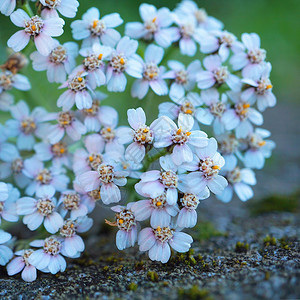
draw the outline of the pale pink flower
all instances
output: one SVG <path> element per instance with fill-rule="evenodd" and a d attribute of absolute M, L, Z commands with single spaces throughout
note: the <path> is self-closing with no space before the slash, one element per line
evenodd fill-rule
<path fill-rule="evenodd" d="M 133 162 L 140 163 L 144 159 L 146 152 L 147 147 L 149 148 L 150 145 L 152 145 L 154 138 L 154 133 L 152 129 L 152 124 L 149 126 L 146 125 L 146 116 L 142 108 L 140 107 L 136 109 L 130 109 L 127 111 L 128 121 L 133 130 L 127 130 L 123 128 L 119 135 L 119 141 L 124 144 L 126 143 L 133 142 L 126 148 L 125 155 L 125 159 L 131 161 L 135 161 Z"/>
<path fill-rule="evenodd" d="M 263 125 L 263 118 L 262 114 L 252 107 L 251 106 L 252 103 L 246 102 L 241 99 L 241 94 L 239 91 L 238 93 L 230 91 L 226 93 L 230 98 L 234 104 L 233 108 L 226 111 L 223 115 L 223 121 L 227 130 L 235 129 L 236 137 L 239 138 L 245 138 L 253 131 L 253 127 L 252 123 L 256 125 Z"/>
<path fill-rule="evenodd" d="M 9 276 L 12 276 L 22 271 L 21 276 L 24 281 L 28 282 L 32 282 L 36 280 L 37 276 L 37 272 L 35 267 L 28 262 L 28 259 L 33 252 L 33 250 L 31 249 L 25 249 L 27 250 L 22 250 L 15 252 L 16 257 L 7 265 L 7 272 Z"/>
<path fill-rule="evenodd" d="M 153 128 L 155 135 L 155 139 L 154 146 L 157 148 L 168 147 L 174 144 L 174 147 L 171 156 L 175 164 L 179 165 L 185 162 L 189 162 L 193 160 L 193 154 L 192 150 L 190 146 L 195 147 L 206 147 L 208 142 L 207 135 L 204 131 L 196 130 L 190 131 L 193 127 L 194 123 L 194 118 L 190 115 L 180 113 L 178 119 L 178 127 L 169 117 L 163 116 L 153 122 Z"/>
<path fill-rule="evenodd" d="M 189 115 L 194 116 L 199 106 L 203 104 L 203 102 L 198 93 L 193 92 L 189 92 L 186 96 L 179 98 L 181 97 L 175 97 L 171 98 L 174 102 L 175 103 L 169 102 L 164 102 L 159 104 L 159 117 L 163 116 L 167 116 L 172 120 L 178 119 L 180 113 Z"/>
<path fill-rule="evenodd" d="M 25 176 L 22 172 L 22 171 L 24 167 L 24 162 L 19 152 L 15 146 L 7 143 L 3 143 L 0 147 L 0 157 L 2 161 L 3 159 L 3 163 L 0 163 L 0 179 L 2 179 L 9 178 L 12 174 L 13 176 L 14 181 L 18 187 L 23 188 L 30 183 L 30 179 Z"/>
<path fill-rule="evenodd" d="M 48 232 L 53 234 L 57 232 L 63 223 L 63 218 L 56 210 L 57 205 L 56 201 L 53 197 L 55 193 L 55 189 L 50 186 L 45 186 L 36 192 L 37 199 L 32 198 L 28 197 L 24 197 L 20 198 L 17 202 L 17 213 L 20 215 L 25 215 L 23 219 L 23 223 L 32 231 L 38 229 L 43 222 L 45 228 Z"/>
<path fill-rule="evenodd" d="M 229 105 L 227 102 L 227 98 L 226 94 L 221 94 L 221 99 L 218 91 L 214 88 L 209 89 L 201 91 L 201 99 L 206 106 L 207 107 L 200 107 L 196 109 L 195 114 L 195 118 L 201 123 L 207 125 L 212 125 L 215 134 L 221 134 L 225 132 L 225 125 L 227 125 L 226 129 L 229 130 L 233 129 L 235 124 L 230 128 L 230 124 L 226 124 L 223 116 L 226 111 L 229 107 Z"/>
<path fill-rule="evenodd" d="M 160 96 L 168 94 L 168 87 L 164 79 L 165 66 L 158 66 L 162 59 L 164 54 L 164 49 L 155 45 L 151 44 L 146 48 L 145 53 L 145 63 L 141 58 L 140 61 L 143 67 L 142 79 L 138 79 L 133 83 L 131 91 L 131 95 L 140 99 L 144 98 L 148 92 L 150 86 L 154 93 Z"/>
<path fill-rule="evenodd" d="M 264 140 L 271 135 L 269 131 L 261 128 L 256 128 L 256 130 L 247 137 L 246 141 L 248 146 L 243 158 L 243 161 L 246 167 L 249 168 L 262 169 L 265 163 L 265 159 L 270 157 L 273 149 L 275 148 L 275 143 L 270 140 Z"/>
<path fill-rule="evenodd" d="M 41 54 L 37 51 L 33 52 L 30 56 L 32 60 L 32 66 L 35 71 L 42 71 L 47 70 L 47 77 L 49 82 L 55 82 L 62 83 L 66 81 L 66 75 L 70 73 L 74 68 L 76 64 L 76 58 L 78 54 L 78 47 L 76 43 L 72 42 L 67 42 L 60 46 L 59 41 L 55 40 L 54 41 L 53 47 L 50 52 L 49 55 L 45 56 Z"/>
<path fill-rule="evenodd" d="M 256 183 L 255 173 L 251 169 L 247 168 L 243 168 L 235 167 L 230 171 L 226 172 L 225 176 L 228 182 L 228 185 L 220 195 L 217 195 L 217 198 L 226 203 L 231 201 L 233 195 L 233 191 L 237 194 L 238 198 L 243 202 L 248 200 L 253 197 L 253 189 L 249 186 L 257 184 Z"/>
<path fill-rule="evenodd" d="M 41 249 L 36 250 L 28 257 L 28 262 L 39 270 L 45 272 L 49 272 L 53 274 L 60 272 L 64 272 L 66 268 L 66 262 L 61 253 L 62 244 L 60 240 L 54 236 L 50 236 L 44 240 L 36 240 L 30 243 L 31 246 L 36 247 L 44 247 Z"/>
<path fill-rule="evenodd" d="M 80 55 L 85 57 L 81 65 L 76 68 L 77 72 L 87 73 L 87 81 L 89 86 L 94 90 L 96 87 L 104 85 L 106 83 L 105 70 L 105 65 L 104 60 L 108 60 L 113 49 L 109 47 L 100 45 L 101 44 L 97 43 L 90 48 L 84 48 L 80 50 Z"/>
<path fill-rule="evenodd" d="M 131 208 L 134 213 L 135 217 L 137 221 L 144 221 L 150 217 L 150 223 L 153 228 L 155 228 L 158 226 L 165 227 L 170 225 L 171 221 L 171 217 L 175 217 L 178 213 L 179 209 L 177 204 L 169 205 L 166 198 L 166 192 L 154 198 L 144 200 L 140 200 L 134 203 Z"/>
<path fill-rule="evenodd" d="M 211 16 L 208 16 L 206 10 L 202 8 L 199 8 L 195 2 L 190 0 L 185 0 L 181 2 L 180 2 L 175 10 L 175 13 L 181 18 L 195 18 L 199 27 L 206 30 L 210 31 L 211 30 L 220 30 L 224 27 L 223 26 L 222 22 L 215 18 Z"/>
<path fill-rule="evenodd" d="M 121 37 L 120 33 L 113 28 L 117 27 L 123 23 L 123 21 L 118 13 L 113 13 L 105 16 L 100 19 L 100 13 L 98 9 L 94 7 L 92 7 L 82 16 L 82 20 L 78 20 L 74 21 L 71 25 L 73 37 L 76 40 L 83 40 L 82 48 L 91 47 L 93 44 L 101 42 L 104 45 L 114 47 Z"/>
<path fill-rule="evenodd" d="M 12 137 L 17 137 L 17 144 L 18 149 L 23 150 L 32 150 L 34 145 L 36 141 L 35 137 L 42 138 L 44 137 L 47 129 L 47 125 L 43 123 L 47 114 L 46 110 L 41 107 L 36 107 L 31 113 L 28 106 L 24 101 L 19 101 L 16 105 L 12 106 L 10 110 L 11 114 L 14 119 L 11 119 L 6 122 L 7 130 L 8 134 Z"/>
<path fill-rule="evenodd" d="M 128 203 L 126 207 L 118 205 L 110 208 L 116 213 L 115 218 L 115 222 L 105 221 L 110 225 L 117 226 L 119 230 L 116 235 L 116 245 L 119 250 L 123 250 L 130 247 L 134 246 L 137 239 L 137 223 L 134 214 L 132 210 L 132 206 L 133 202 Z"/>
<path fill-rule="evenodd" d="M 137 39 L 145 39 L 146 41 L 150 41 L 154 40 L 159 46 L 166 48 L 170 46 L 172 42 L 176 39 L 177 33 L 175 27 L 170 27 L 173 23 L 173 19 L 172 14 L 169 9 L 164 7 L 157 10 L 155 6 L 148 4 L 142 3 L 139 8 L 140 15 L 143 23 L 137 22 L 130 22 L 126 24 L 125 29 L 125 34 L 132 38 Z"/>
<path fill-rule="evenodd" d="M 215 194 L 220 194 L 228 184 L 226 180 L 223 176 L 219 175 L 219 172 L 225 163 L 224 159 L 217 151 L 217 142 L 214 138 L 210 138 L 207 146 L 203 148 L 196 148 L 194 158 L 192 162 L 184 164 L 182 167 L 188 171 L 192 172 L 184 176 L 184 183 L 189 187 L 191 192 L 195 194 L 199 194 L 207 187 Z"/>
<path fill-rule="evenodd" d="M 203 64 L 207 71 L 200 71 L 197 76 L 198 87 L 201 89 L 205 89 L 213 87 L 215 85 L 221 85 L 226 83 L 230 89 L 236 91 L 240 90 L 241 84 L 240 79 L 238 76 L 231 74 L 228 70 L 227 66 L 222 66 L 222 61 L 220 55 L 209 55 L 203 59 Z"/>
<path fill-rule="evenodd" d="M 236 36 L 231 33 L 227 31 L 223 31 L 215 30 L 208 32 L 202 29 L 199 34 L 200 51 L 206 54 L 217 53 L 221 58 L 223 63 L 227 60 L 232 50 L 234 52 L 244 48 L 243 44 L 237 40 Z"/>
<path fill-rule="evenodd" d="M 149 227 L 142 229 L 138 237 L 139 251 L 149 251 L 148 255 L 151 260 L 155 261 L 159 261 L 165 263 L 170 259 L 171 253 L 170 246 L 176 251 L 182 253 L 187 252 L 191 246 L 193 240 L 191 236 L 187 234 L 182 232 L 176 231 L 168 226 L 163 228 L 159 227 L 153 229 Z"/>
<path fill-rule="evenodd" d="M 95 91 L 95 92 L 92 96 L 93 100 L 92 107 L 87 109 L 84 109 L 81 111 L 84 118 L 84 124 L 86 128 L 87 132 L 96 132 L 100 131 L 101 125 L 101 120 L 106 117 L 109 112 L 111 108 L 107 106 L 99 106 L 101 101 L 107 97 L 107 95 L 101 92 L 97 91 Z"/>
<path fill-rule="evenodd" d="M 74 154 L 73 165 L 73 170 L 76 175 L 79 175 L 88 171 L 97 171 L 98 167 L 103 163 L 104 157 L 103 153 L 105 144 L 103 140 L 100 135 L 96 134 L 92 134 L 85 137 L 84 143 L 86 150 L 82 148 L 77 149 Z"/>
<path fill-rule="evenodd" d="M 143 66 L 137 57 L 135 53 L 138 47 L 138 42 L 129 38 L 128 36 L 124 36 L 118 43 L 115 50 L 111 54 L 108 64 L 106 72 L 107 83 L 107 87 L 108 91 L 119 92 L 124 92 L 127 82 L 125 72 L 131 76 L 135 78 L 142 78 Z"/>
<path fill-rule="evenodd" d="M 253 74 L 259 70 L 261 64 L 264 63 L 266 56 L 266 51 L 260 48 L 260 37 L 255 33 L 245 33 L 241 35 L 244 46 L 241 50 L 241 48 L 237 49 L 233 56 L 231 57 L 230 62 L 234 71 L 242 69 L 242 77 L 249 78 Z"/>
<path fill-rule="evenodd" d="M 40 192 L 38 191 L 43 191 L 45 187 L 53 188 L 57 191 L 61 191 L 65 190 L 70 180 L 65 174 L 65 170 L 58 166 L 54 166 L 54 165 L 50 168 L 45 168 L 43 162 L 39 161 L 35 156 L 31 158 L 27 159 L 24 162 L 23 174 L 31 180 L 27 187 L 25 191 L 27 195 L 32 195 Z"/>
<path fill-rule="evenodd" d="M 82 174 L 76 177 L 78 182 L 86 192 L 89 192 L 98 189 L 100 186 L 100 194 L 102 202 L 107 205 L 108 204 L 118 202 L 121 200 L 121 193 L 119 187 L 126 185 L 127 181 L 128 172 L 120 170 L 123 169 L 112 159 L 106 162 L 99 165 L 97 171 L 89 171 Z"/>
<path fill-rule="evenodd" d="M 31 89 L 31 85 L 27 77 L 21 74 L 14 74 L 7 70 L 5 71 L 1 71 L 0 74 L 0 94 L 13 88 L 15 88 L 22 91 L 26 91 Z M 11 102 L 13 101 L 9 100 L 5 100 Z"/>
<path fill-rule="evenodd" d="M 68 88 L 68 90 L 63 93 L 57 100 L 57 106 L 62 107 L 63 111 L 68 111 L 73 107 L 74 103 L 79 110 L 91 108 L 93 102 L 92 97 L 89 92 L 91 89 L 86 78 L 88 74 L 87 72 L 82 72 L 76 68 L 69 76 L 69 79 L 58 88 Z"/>
<path fill-rule="evenodd" d="M 243 83 L 251 87 L 247 88 L 242 92 L 241 97 L 244 101 L 247 101 L 252 103 L 257 102 L 257 106 L 260 111 L 264 111 L 267 107 L 271 107 L 275 106 L 276 102 L 276 98 L 272 91 L 272 87 L 273 87 L 269 78 L 272 67 L 270 63 L 266 63 L 261 65 L 258 71 L 252 74 L 247 78 L 242 79 Z"/>
<path fill-rule="evenodd" d="M 195 42 L 199 42 L 201 36 L 200 34 L 201 30 L 199 28 L 197 24 L 197 20 L 195 18 L 191 18 L 186 16 L 184 18 L 180 17 L 175 13 L 174 16 L 174 20 L 178 27 L 177 30 L 176 42 L 177 41 L 179 40 L 179 47 L 181 54 L 189 56 L 195 56 L 195 55 L 197 51 L 197 43 Z"/>
<path fill-rule="evenodd" d="M 49 126 L 48 131 L 47 139 L 49 140 L 52 145 L 57 143 L 62 140 L 66 133 L 72 140 L 76 141 L 80 139 L 82 135 L 86 133 L 86 129 L 84 125 L 76 118 L 74 117 L 74 113 L 71 111 L 67 111 L 65 112 L 61 112 L 53 115 L 53 117 L 57 119 L 58 124 Z"/>
<path fill-rule="evenodd" d="M 166 191 L 166 200 L 167 204 L 171 205 L 175 205 L 177 201 L 178 195 L 177 187 L 180 187 L 180 184 L 177 172 L 178 167 L 174 163 L 169 154 L 164 157 L 160 158 L 161 171 L 155 170 L 148 171 L 141 174 L 141 181 L 135 185 L 136 191 L 141 195 L 145 197 L 155 198 L 161 195 Z"/>
<path fill-rule="evenodd" d="M 49 161 L 51 160 L 53 165 L 64 166 L 69 167 L 70 169 L 71 165 L 72 154 L 68 152 L 68 146 L 66 142 L 60 141 L 60 142 L 53 144 L 48 143 L 44 142 L 38 143 L 34 145 L 34 149 L 36 154 L 37 159 L 41 161 Z"/>
<path fill-rule="evenodd" d="M 180 199 L 179 198 L 180 206 L 180 211 L 179 211 L 176 223 L 179 228 L 190 228 L 194 227 L 197 223 L 197 214 L 196 210 L 201 200 L 207 199 L 210 195 L 209 191 L 206 187 L 201 193 L 197 195 L 190 193 L 184 193 Z"/>
<path fill-rule="evenodd" d="M 6 243 L 11 240 L 12 236 L 8 233 L 2 230 L 0 230 L 0 265 L 4 267 L 13 256 L 13 253 L 11 249 L 5 245 L 2 244 Z"/>
<path fill-rule="evenodd" d="M 75 220 L 65 220 L 63 225 L 60 229 L 60 236 L 64 239 L 60 242 L 62 243 L 61 252 L 64 256 L 74 258 L 79 256 L 84 251 L 85 247 L 84 243 L 82 239 L 76 232 L 84 232 L 88 231 L 91 227 L 93 223 L 93 219 L 86 217 L 81 217 Z"/>
<path fill-rule="evenodd" d="M 69 211 L 70 215 L 70 219 L 73 220 L 77 219 L 78 217 L 82 217 L 86 215 L 87 215 L 88 211 L 87 207 L 83 203 L 80 195 L 76 192 L 72 190 L 67 190 L 62 192 L 58 202 L 59 211 L 62 217 L 65 218 Z"/>
<path fill-rule="evenodd" d="M 176 102 L 176 100 L 181 100 L 185 96 L 185 92 L 191 91 L 194 87 L 196 82 L 196 75 L 201 69 L 201 63 L 199 60 L 195 60 L 189 64 L 187 68 L 180 62 L 173 60 L 168 61 L 168 67 L 172 69 L 166 73 L 165 72 L 164 78 L 169 78 L 174 80 L 171 85 L 169 95 L 172 100 Z"/>
<path fill-rule="evenodd" d="M 77 0 L 40 0 L 40 2 L 43 6 L 41 13 L 41 16 L 46 19 L 49 18 L 54 17 L 58 17 L 58 12 L 62 15 L 68 18 L 74 18 L 76 14 L 79 3 Z"/>
<path fill-rule="evenodd" d="M 30 40 L 31 36 L 34 38 L 34 42 L 38 51 L 43 55 L 47 56 L 53 48 L 55 43 L 52 37 L 60 36 L 63 32 L 64 19 L 59 18 L 55 17 L 45 20 L 40 17 L 36 15 L 30 18 L 26 12 L 22 9 L 18 9 L 10 15 L 10 19 L 16 26 L 20 27 L 24 27 L 24 29 L 17 32 L 9 39 L 7 43 L 8 47 L 10 47 L 16 52 L 20 51 L 26 47 Z"/>

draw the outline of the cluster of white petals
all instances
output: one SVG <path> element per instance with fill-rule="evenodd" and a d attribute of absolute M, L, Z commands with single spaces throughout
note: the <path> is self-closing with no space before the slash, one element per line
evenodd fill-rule
<path fill-rule="evenodd" d="M 29 2 L 16 10 L 16 0 L 0 0 L 0 12 L 10 17 L 11 22 L 20 29 L 8 40 L 7 45 L 15 52 L 21 51 L 31 42 L 35 47 L 28 59 L 21 53 L 13 53 L 1 67 L 0 76 L 0 109 L 11 114 L 5 124 L 0 124 L 0 221 L 16 222 L 20 219 L 33 232 L 42 228 L 45 234 L 43 239 L 31 238 L 27 248 L 12 253 L 18 242 L 8 233 L 0 229 L 0 265 L 7 265 L 8 275 L 14 275 L 20 272 L 23 280 L 30 282 L 37 278 L 37 271 L 55 273 L 66 270 L 66 258 L 78 258 L 86 247 L 80 233 L 88 231 L 94 223 L 89 215 L 99 203 L 106 205 L 116 214 L 114 220 L 105 220 L 107 224 L 117 227 L 116 246 L 120 251 L 138 244 L 140 251 L 147 252 L 151 260 L 166 263 L 170 258 L 172 249 L 178 252 L 187 252 L 194 240 L 183 230 L 196 226 L 198 206 L 213 193 L 220 201 L 229 202 L 235 193 L 242 202 L 253 197 L 252 186 L 256 184 L 254 169 L 262 169 L 276 144 L 269 139 L 270 131 L 257 127 L 263 124 L 262 111 L 277 104 L 270 79 L 271 65 L 266 59 L 266 51 L 261 48 L 259 35 L 252 33 L 243 33 L 240 42 L 235 35 L 225 30 L 223 23 L 209 15 L 192 0 L 184 0 L 172 11 L 164 7 L 159 9 L 149 4 L 140 4 L 139 11 L 141 21 L 126 23 L 124 37 L 116 30 L 124 21 L 118 13 L 102 16 L 97 8 L 93 7 L 83 14 L 82 18 L 71 23 L 73 40 L 62 44 L 55 38 L 63 34 L 64 18 L 75 18 L 79 2 L 75 0 L 40 0 L 38 6 L 31 5 L 36 14 L 31 13 Z M 46 72 L 49 84 L 60 83 L 61 95 L 55 100 L 57 112 L 48 112 L 41 106 L 31 110 L 23 99 L 14 104 L 10 89 L 31 90 L 30 80 L 18 72 L 30 61 L 36 72 Z M 167 96 L 171 101 L 160 101 L 158 117 L 153 121 L 145 117 L 149 111 L 140 107 L 127 110 L 128 124 L 120 124 L 117 110 L 108 104 L 107 94 L 123 93 L 128 86 L 132 97 L 149 101 L 154 97 Z M 192 59 L 188 65 L 182 64 L 180 55 L 169 59 L 170 50 L 178 47 L 181 55 Z"/>

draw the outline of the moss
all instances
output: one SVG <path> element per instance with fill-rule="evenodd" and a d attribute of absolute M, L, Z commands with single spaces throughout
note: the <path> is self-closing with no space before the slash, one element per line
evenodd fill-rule
<path fill-rule="evenodd" d="M 127 285 L 127 290 L 134 291 L 136 291 L 138 287 L 138 285 L 134 282 L 130 282 L 128 286 Z"/>
<path fill-rule="evenodd" d="M 154 271 L 148 271 L 147 276 L 147 277 L 150 281 L 157 282 L 158 280 L 158 274 Z"/>
<path fill-rule="evenodd" d="M 296 212 L 299 210 L 299 206 L 300 190 L 295 193 L 290 195 L 284 196 L 286 195 L 273 195 L 265 198 L 255 203 L 249 204 L 250 212 L 254 215 L 258 215 L 270 212 Z"/>
<path fill-rule="evenodd" d="M 107 272 L 109 270 L 109 266 L 104 266 L 103 269 L 104 272 Z"/>
<path fill-rule="evenodd" d="M 183 263 L 190 266 L 195 266 L 197 263 L 197 259 L 193 256 L 194 252 L 194 249 L 190 249 L 188 252 L 184 253 L 177 253 L 177 255 L 173 258 L 172 258 L 171 262 L 175 264 L 182 263 Z"/>
<path fill-rule="evenodd" d="M 290 250 L 290 248 L 288 242 L 284 239 L 286 238 L 282 238 L 278 240 L 280 244 L 280 246 L 281 248 L 286 250 Z"/>
<path fill-rule="evenodd" d="M 240 253 L 247 253 L 247 252 L 249 249 L 249 245 L 248 243 L 238 242 L 237 241 L 235 248 L 235 252 Z"/>
<path fill-rule="evenodd" d="M 276 246 L 277 242 L 276 238 L 274 237 L 270 237 L 272 236 L 268 235 L 264 238 L 263 243 L 264 241 L 264 246 L 267 247 L 271 245 L 274 246 Z"/>
<path fill-rule="evenodd" d="M 265 280 L 269 280 L 270 278 L 270 272 L 267 271 L 265 274 Z"/>
<path fill-rule="evenodd" d="M 143 269 L 144 269 L 144 261 L 142 261 L 135 263 L 135 266 L 134 266 L 137 271 L 139 271 Z"/>
<path fill-rule="evenodd" d="M 114 271 L 117 272 L 121 272 L 122 268 L 123 270 L 123 265 L 119 265 L 121 266 L 115 268 Z"/>
<path fill-rule="evenodd" d="M 197 285 L 193 285 L 191 288 L 187 289 L 182 288 L 178 289 L 178 293 L 179 299 L 183 299 L 198 300 L 198 299 L 205 300 L 211 300 L 213 299 L 211 295 L 210 297 L 209 291 L 208 291 L 205 289 L 200 289 Z"/>
<path fill-rule="evenodd" d="M 208 240 L 213 237 L 224 236 L 225 234 L 217 230 L 213 224 L 214 223 L 208 222 L 201 221 L 203 222 L 199 222 L 194 228 L 192 236 L 195 240 L 202 241 Z"/>

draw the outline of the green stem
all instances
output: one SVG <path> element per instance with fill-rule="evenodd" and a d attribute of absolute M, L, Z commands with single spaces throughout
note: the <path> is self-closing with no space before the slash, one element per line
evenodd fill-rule
<path fill-rule="evenodd" d="M 28 17 L 33 17 L 34 15 L 30 6 L 28 2 L 27 1 L 20 7 L 30 16 Z"/>
<path fill-rule="evenodd" d="M 143 172 L 147 171 L 152 163 L 157 160 L 161 157 L 165 155 L 166 153 L 167 155 L 167 150 L 165 147 L 164 149 L 152 156 L 149 156 L 148 152 L 145 157 L 145 161 L 143 167 L 141 171 Z"/>

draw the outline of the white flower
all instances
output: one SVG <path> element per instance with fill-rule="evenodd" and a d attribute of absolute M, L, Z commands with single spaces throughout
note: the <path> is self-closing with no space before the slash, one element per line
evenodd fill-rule
<path fill-rule="evenodd" d="M 184 180 L 185 184 L 189 187 L 191 192 L 195 194 L 199 194 L 207 187 L 215 194 L 220 194 L 228 184 L 226 180 L 223 176 L 219 175 L 219 172 L 225 163 L 224 159 L 217 151 L 217 142 L 214 138 L 210 138 L 209 141 L 208 146 L 203 148 L 196 148 L 194 158 L 192 162 L 184 164 L 182 167 L 189 171 L 193 171 L 187 175 L 185 175 Z"/>
<path fill-rule="evenodd" d="M 140 15 L 143 23 L 137 22 L 130 22 L 126 24 L 125 30 L 125 34 L 132 38 L 137 39 L 153 40 L 160 46 L 165 48 L 169 47 L 174 40 L 176 40 L 177 36 L 176 28 L 170 26 L 173 22 L 172 14 L 169 9 L 164 7 L 157 10 L 155 6 L 148 4 L 142 3 L 139 8 Z"/>
<path fill-rule="evenodd" d="M 100 19 L 100 13 L 98 9 L 94 7 L 92 7 L 83 15 L 82 20 L 78 20 L 74 21 L 71 25 L 73 37 L 76 40 L 83 40 L 82 48 L 90 47 L 94 44 L 100 42 L 104 45 L 114 47 L 119 40 L 120 40 L 121 36 L 114 28 L 122 24 L 123 21 L 118 13 L 113 13 L 105 16 Z"/>
<path fill-rule="evenodd" d="M 137 97 L 140 99 L 144 98 L 148 91 L 150 86 L 154 93 L 160 96 L 168 94 L 168 86 L 164 80 L 164 76 L 165 68 L 162 66 L 158 66 L 162 59 L 164 54 L 164 50 L 160 47 L 151 44 L 146 48 L 145 53 L 145 64 L 142 60 L 140 61 L 143 65 L 143 79 L 137 79 L 132 86 L 131 93 L 132 97 Z"/>
<path fill-rule="evenodd" d="M 16 0 L 0 0 L 0 12 L 5 15 L 8 16 L 13 12 L 16 6 Z"/>
<path fill-rule="evenodd" d="M 32 66 L 35 71 L 42 71 L 47 70 L 47 77 L 49 82 L 56 82 L 63 83 L 66 79 L 66 75 L 70 73 L 74 68 L 76 64 L 75 60 L 77 56 L 78 52 L 78 47 L 76 43 L 72 42 L 67 42 L 62 45 L 61 46 L 57 40 L 54 40 L 54 44 L 49 54 L 50 55 L 45 56 L 36 51 L 31 54 L 30 57 L 32 60 Z"/>
<path fill-rule="evenodd" d="M 57 11 L 62 15 L 68 18 L 74 18 L 76 14 L 79 3 L 77 0 L 40 0 L 40 2 L 43 6 L 42 10 L 41 15 L 45 19 L 53 17 L 58 17 L 58 15 Z"/>
<path fill-rule="evenodd" d="M 15 88 L 22 91 L 26 91 L 31 89 L 31 85 L 27 77 L 23 75 L 19 74 L 13 74 L 12 72 L 8 71 L 3 71 L 5 72 L 0 72 L 0 94 L 13 88 Z M 11 102 L 13 102 L 10 100 L 5 100 Z"/>
<path fill-rule="evenodd" d="M 142 78 L 143 67 L 141 63 L 135 55 L 135 53 L 138 47 L 138 42 L 129 38 L 130 37 L 124 36 L 118 43 L 115 50 L 111 53 L 110 60 L 108 64 L 106 73 L 107 83 L 107 90 L 115 92 L 124 92 L 127 82 L 126 75 L 125 77 L 124 72 L 135 78 Z"/>
<path fill-rule="evenodd" d="M 18 9 L 10 15 L 10 19 L 16 26 L 20 27 L 24 27 L 24 29 L 17 32 L 9 39 L 7 43 L 8 47 L 10 47 L 16 52 L 20 51 L 25 48 L 29 41 L 31 36 L 33 37 L 37 50 L 43 55 L 47 56 L 55 46 L 55 43 L 52 36 L 60 36 L 63 32 L 62 28 L 64 24 L 64 20 L 60 18 L 54 17 L 45 20 L 38 16 L 37 15 L 30 18 L 26 12 L 22 9 Z"/>
<path fill-rule="evenodd" d="M 173 161 L 176 165 L 180 165 L 185 162 L 191 162 L 193 159 L 193 153 L 191 148 L 189 145 L 196 147 L 206 147 L 208 142 L 207 138 L 207 134 L 202 131 L 198 130 L 189 131 L 193 128 L 194 122 L 194 118 L 190 115 L 180 113 L 178 119 L 178 127 L 169 117 L 163 116 L 153 122 L 153 128 L 155 135 L 155 139 L 154 146 L 157 148 L 168 147 L 174 145 L 171 156 Z"/>
<path fill-rule="evenodd" d="M 57 232 L 63 223 L 63 219 L 61 215 L 56 211 L 56 200 L 57 199 L 53 198 L 55 191 L 53 187 L 46 186 L 40 189 L 39 189 L 36 195 L 38 199 L 28 197 L 24 197 L 20 198 L 17 202 L 17 213 L 20 215 L 26 215 L 23 219 L 23 223 L 27 225 L 30 230 L 36 230 L 43 222 L 45 228 L 48 232 L 53 234 Z"/>
<path fill-rule="evenodd" d="M 0 265 L 4 266 L 5 265 L 6 265 L 9 260 L 13 257 L 13 253 L 11 249 L 3 244 L 7 242 L 11 239 L 12 235 L 2 230 L 0 230 Z"/>
<path fill-rule="evenodd" d="M 220 55 L 209 55 L 203 59 L 203 64 L 207 71 L 200 71 L 197 76 L 198 87 L 201 89 L 206 89 L 214 86 L 215 85 L 221 85 L 226 83 L 230 89 L 236 91 L 240 90 L 241 84 L 240 79 L 238 76 L 231 74 L 228 70 L 227 66 L 222 66 L 222 61 Z"/>
<path fill-rule="evenodd" d="M 228 185 L 221 194 L 217 195 L 217 198 L 224 202 L 228 202 L 232 199 L 233 193 L 234 190 L 235 192 L 241 201 L 246 201 L 253 197 L 253 191 L 251 187 L 248 185 L 254 185 L 256 184 L 256 180 L 254 172 L 250 169 L 246 168 L 241 169 L 238 167 L 236 167 L 230 171 L 227 172 L 225 176 L 229 184 Z"/>

